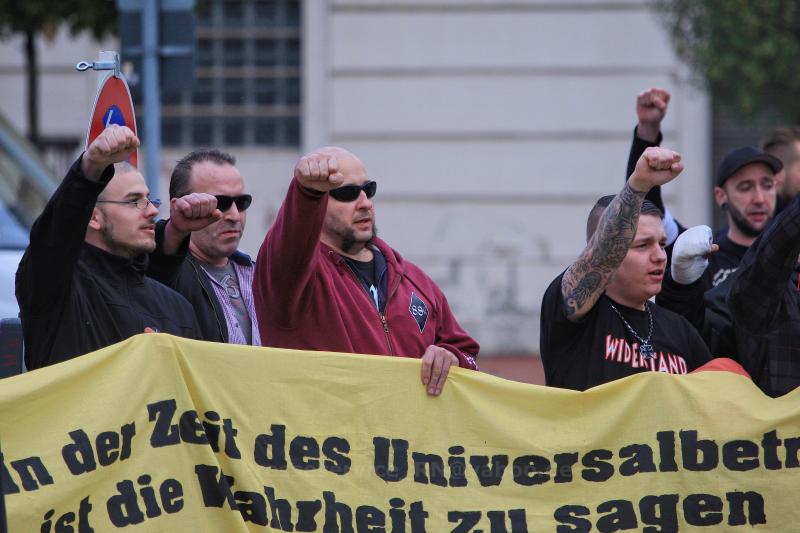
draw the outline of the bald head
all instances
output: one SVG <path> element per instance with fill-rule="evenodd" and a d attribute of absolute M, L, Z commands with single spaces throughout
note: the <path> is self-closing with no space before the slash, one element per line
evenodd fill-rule
<path fill-rule="evenodd" d="M 138 188 L 140 183 L 146 191 L 146 184 L 143 176 L 138 169 L 127 162 L 114 163 L 114 175 L 98 197 L 98 200 L 118 200 L 129 192 L 129 188 L 135 184 Z"/>
<path fill-rule="evenodd" d="M 115 174 L 118 174 L 130 172 L 135 172 L 140 173 L 138 169 L 126 161 L 122 161 L 124 162 L 119 162 L 114 164 Z"/>
<path fill-rule="evenodd" d="M 331 157 L 335 157 L 340 166 L 340 171 L 344 173 L 341 168 L 343 164 L 352 169 L 358 168 L 363 169 L 365 174 L 365 166 L 361 160 L 353 153 L 346 149 L 336 146 L 327 146 L 319 149 L 318 153 Z"/>
<path fill-rule="evenodd" d="M 316 153 L 329 158 L 335 158 L 338 166 L 338 174 L 343 178 L 342 185 L 361 184 L 367 181 L 367 172 L 364 163 L 354 154 L 349 150 L 336 146 L 327 146 L 319 149 Z"/>

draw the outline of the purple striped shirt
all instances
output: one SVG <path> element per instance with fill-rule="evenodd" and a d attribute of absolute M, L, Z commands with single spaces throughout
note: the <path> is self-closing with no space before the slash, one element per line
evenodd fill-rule
<path fill-rule="evenodd" d="M 252 290 L 254 270 L 254 264 L 244 265 L 236 261 L 231 260 L 238 278 L 239 290 L 251 320 L 252 328 L 252 346 L 262 346 L 259 331 Z M 240 327 L 231 301 L 227 291 L 215 278 L 204 269 L 204 271 L 211 281 L 216 296 L 222 308 L 228 331 L 228 343 L 235 344 L 248 344 L 246 339 Z"/>

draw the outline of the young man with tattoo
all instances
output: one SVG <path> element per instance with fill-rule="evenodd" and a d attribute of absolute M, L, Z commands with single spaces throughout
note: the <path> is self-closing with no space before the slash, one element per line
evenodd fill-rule
<path fill-rule="evenodd" d="M 648 301 L 660 291 L 666 266 L 665 237 L 661 210 L 644 198 L 651 189 L 669 182 L 683 170 L 680 155 L 670 150 L 652 147 L 645 150 L 622 191 L 614 197 L 601 198 L 590 213 L 587 228 L 588 244 L 578 259 L 551 283 L 543 298 L 540 347 L 547 385 L 582 390 L 643 371 L 657 371 L 674 374 L 686 374 L 712 358 L 698 332 L 682 317 Z"/>

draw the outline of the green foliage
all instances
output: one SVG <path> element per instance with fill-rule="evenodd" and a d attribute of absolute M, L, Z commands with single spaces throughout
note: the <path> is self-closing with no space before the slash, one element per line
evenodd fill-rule
<path fill-rule="evenodd" d="M 678 55 L 692 66 L 698 79 L 704 82 L 715 98 L 748 116 L 766 111 L 777 112 L 787 118 L 800 123 L 800 99 L 796 96 L 800 90 L 800 1 L 786 0 L 658 0 L 657 4 L 662 10 Z"/>
<path fill-rule="evenodd" d="M 0 37 L 6 37 L 15 33 L 25 33 L 40 34 L 51 38 L 60 24 L 65 23 L 74 34 L 87 29 L 97 39 L 116 32 L 116 5 L 114 0 L 0 0 Z"/>

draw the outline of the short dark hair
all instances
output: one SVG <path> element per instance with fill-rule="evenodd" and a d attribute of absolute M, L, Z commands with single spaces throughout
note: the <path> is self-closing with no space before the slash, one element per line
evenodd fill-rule
<path fill-rule="evenodd" d="M 603 213 L 617 195 L 607 195 L 599 198 L 591 209 L 587 219 L 586 234 L 587 243 L 596 231 Z M 650 201 L 645 199 L 642 203 L 640 210 L 640 215 L 656 216 L 663 220 L 664 214 L 660 208 Z"/>
<path fill-rule="evenodd" d="M 791 165 L 800 155 L 795 145 L 796 142 L 800 142 L 800 127 L 792 126 L 784 126 L 771 129 L 762 140 L 760 146 L 763 151 L 778 158 L 783 164 L 785 168 Z"/>
<path fill-rule="evenodd" d="M 178 198 L 192 192 L 190 184 L 192 168 L 196 164 L 209 161 L 218 165 L 228 165 L 235 166 L 236 160 L 234 156 L 228 153 L 215 149 L 202 149 L 193 151 L 177 161 L 176 165 L 171 175 L 169 189 L 170 198 Z"/>

